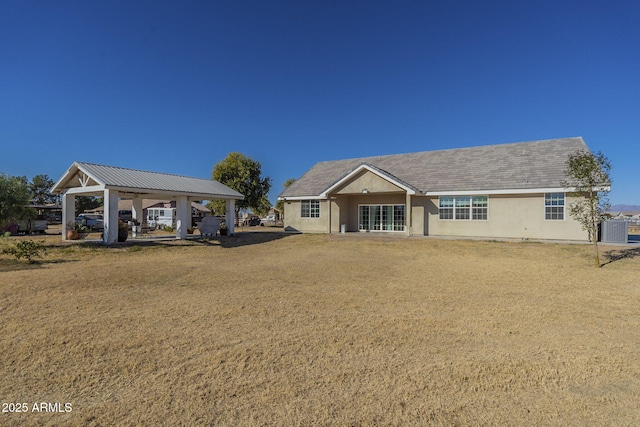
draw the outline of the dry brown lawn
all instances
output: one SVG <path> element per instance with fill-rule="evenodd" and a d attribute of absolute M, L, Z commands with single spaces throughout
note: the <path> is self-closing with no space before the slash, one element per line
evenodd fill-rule
<path fill-rule="evenodd" d="M 608 264 L 596 270 L 589 245 L 487 242 L 349 235 L 283 235 L 276 233 L 243 233 L 211 242 L 157 243 L 111 247 L 59 244 L 59 237 L 47 237 L 52 246 L 41 264 L 31 266 L 0 255 L 0 397 L 3 403 L 27 403 L 27 413 L 0 413 L 0 426 L 55 425 L 98 426 L 127 425 L 340 425 L 638 425 L 640 417 L 640 248 L 612 247 Z M 71 412 L 34 412 L 33 405 L 40 402 L 70 404 Z"/>

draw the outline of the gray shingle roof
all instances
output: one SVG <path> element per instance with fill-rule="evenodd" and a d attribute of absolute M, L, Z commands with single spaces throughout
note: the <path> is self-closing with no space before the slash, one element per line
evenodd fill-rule
<path fill-rule="evenodd" d="M 76 168 L 84 172 L 100 183 L 110 188 L 129 189 L 134 192 L 144 191 L 150 193 L 156 191 L 165 192 L 188 193 L 192 194 L 217 196 L 240 199 L 245 198 L 242 194 L 218 182 L 213 180 L 162 173 L 80 162 L 75 162 L 68 171 L 72 171 Z M 55 185 L 53 190 L 58 190 L 66 184 L 64 177 Z"/>
<path fill-rule="evenodd" d="M 362 164 L 370 165 L 422 192 L 521 190 L 543 188 L 562 188 L 561 182 L 564 178 L 565 163 L 569 155 L 579 150 L 590 151 L 581 137 L 535 141 L 413 153 L 320 162 L 316 164 L 298 180 L 279 195 L 283 198 L 293 197 L 318 196 Z"/>

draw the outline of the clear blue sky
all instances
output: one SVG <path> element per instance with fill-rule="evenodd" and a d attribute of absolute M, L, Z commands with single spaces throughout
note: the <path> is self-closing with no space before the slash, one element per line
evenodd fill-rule
<path fill-rule="evenodd" d="M 640 1 L 368 1 L 361 0 L 323 1 L 128 1 L 3 0 L 0 4 L 0 172 L 15 175 L 47 174 L 56 181 L 74 160 L 209 178 L 214 165 L 235 150 L 262 162 L 262 173 L 274 179 L 270 198 L 274 203 L 286 178 L 299 177 L 318 161 L 563 137 L 582 136 L 593 151 L 602 151 L 614 163 L 612 203 L 640 204 Z"/>

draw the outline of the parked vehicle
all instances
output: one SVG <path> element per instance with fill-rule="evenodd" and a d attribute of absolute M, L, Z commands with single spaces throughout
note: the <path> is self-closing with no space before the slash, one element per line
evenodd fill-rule
<path fill-rule="evenodd" d="M 38 217 L 37 219 L 33 219 L 21 220 L 17 222 L 17 233 L 19 234 L 23 233 L 26 234 L 30 234 L 35 233 L 44 234 L 48 226 L 48 221 L 42 217 Z"/>
<path fill-rule="evenodd" d="M 256 226 L 260 225 L 260 219 L 258 216 L 252 215 L 240 221 L 240 226 Z"/>
<path fill-rule="evenodd" d="M 260 224 L 261 226 L 270 225 L 275 225 L 276 223 L 276 216 L 273 214 L 271 214 L 260 220 Z"/>
<path fill-rule="evenodd" d="M 90 214 L 80 213 L 76 219 L 76 222 L 80 223 L 86 226 L 92 230 L 102 230 L 104 227 L 103 214 Z"/>

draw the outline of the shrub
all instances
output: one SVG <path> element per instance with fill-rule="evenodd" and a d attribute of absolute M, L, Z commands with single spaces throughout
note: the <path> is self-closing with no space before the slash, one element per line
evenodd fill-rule
<path fill-rule="evenodd" d="M 41 253 L 46 253 L 46 249 L 44 245 L 45 241 L 43 240 L 38 242 L 31 240 L 24 240 L 17 243 L 12 247 L 6 248 L 1 251 L 5 254 L 13 255 L 17 259 L 26 258 L 29 263 L 33 263 L 36 261 L 32 258 L 43 258 Z"/>

